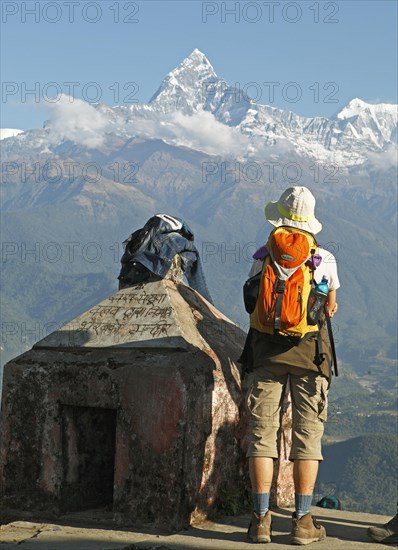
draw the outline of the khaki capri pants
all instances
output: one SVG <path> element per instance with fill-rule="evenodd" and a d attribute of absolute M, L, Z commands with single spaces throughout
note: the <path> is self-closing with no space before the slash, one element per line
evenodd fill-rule
<path fill-rule="evenodd" d="M 247 395 L 247 405 L 250 421 L 250 442 L 246 457 L 264 457 L 277 458 L 277 433 L 280 426 L 282 401 L 287 384 L 290 385 L 292 404 L 292 446 L 289 459 L 323 460 L 321 449 L 321 441 L 327 416 L 328 379 L 318 372 L 294 366 L 276 365 L 269 364 L 255 369 L 251 375 L 252 379 Z"/>

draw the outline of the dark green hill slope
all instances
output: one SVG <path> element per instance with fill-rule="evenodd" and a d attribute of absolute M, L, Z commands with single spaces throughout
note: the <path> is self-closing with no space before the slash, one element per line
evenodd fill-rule
<path fill-rule="evenodd" d="M 398 497 L 397 483 L 398 465 L 398 435 L 374 434 L 355 438 L 342 442 L 326 445 L 323 450 L 324 460 L 321 464 L 319 472 L 315 498 L 329 494 L 333 494 L 341 500 L 344 509 L 348 510 L 390 515 L 395 515 Z"/>

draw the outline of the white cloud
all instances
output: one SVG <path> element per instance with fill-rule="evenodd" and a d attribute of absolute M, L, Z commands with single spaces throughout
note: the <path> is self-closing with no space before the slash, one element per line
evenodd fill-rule
<path fill-rule="evenodd" d="M 13 137 L 19 134 L 24 132 L 24 130 L 16 129 L 1 128 L 0 131 L 0 140 L 7 139 L 5 138 Z"/>
<path fill-rule="evenodd" d="M 227 126 L 218 121 L 212 113 L 204 111 L 188 116 L 182 114 L 178 112 L 162 116 L 156 119 L 147 119 L 139 117 L 135 117 L 128 122 L 122 119 L 110 122 L 106 114 L 101 113 L 93 105 L 78 99 L 63 95 L 58 102 L 51 104 L 50 129 L 49 139 L 51 143 L 55 144 L 67 139 L 90 148 L 100 147 L 104 142 L 106 130 L 118 133 L 119 128 L 123 134 L 129 134 L 137 137 L 151 139 L 162 139 L 168 143 L 178 146 L 184 146 L 211 154 L 218 155 L 245 155 L 252 146 L 248 137 L 243 135 L 237 128 Z"/>
<path fill-rule="evenodd" d="M 391 144 L 385 151 L 381 152 L 369 152 L 367 156 L 369 164 L 374 168 L 386 171 L 397 166 L 398 160 L 398 150 L 396 145 Z"/>
<path fill-rule="evenodd" d="M 140 119 L 136 119 L 131 122 L 131 128 L 132 133 L 141 137 L 162 139 L 170 144 L 189 147 L 198 150 L 211 154 L 218 155 L 240 155 L 244 156 L 251 147 L 251 143 L 248 137 L 244 136 L 239 129 L 227 126 L 219 122 L 212 113 L 205 111 L 201 111 L 190 116 L 187 116 L 177 112 L 168 115 L 158 121 Z"/>
<path fill-rule="evenodd" d="M 108 123 L 106 117 L 99 112 L 94 106 L 84 101 L 70 97 L 66 95 L 62 95 L 59 101 L 51 104 L 50 129 L 50 141 L 54 144 L 66 139 L 90 148 L 95 148 L 101 146 L 104 141 L 106 127 Z"/>

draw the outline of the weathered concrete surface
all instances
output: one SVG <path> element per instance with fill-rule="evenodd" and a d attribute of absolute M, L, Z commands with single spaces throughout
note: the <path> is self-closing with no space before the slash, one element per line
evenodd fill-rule
<path fill-rule="evenodd" d="M 192 289 L 169 280 L 161 280 L 121 290 L 36 344 L 32 349 L 7 364 L 4 371 L 2 410 L 0 421 L 0 516 L 14 510 L 46 513 L 47 517 L 56 518 L 65 513 L 107 506 L 117 525 L 138 526 L 148 522 L 171 529 L 185 528 L 193 521 L 205 518 L 214 508 L 233 509 L 244 501 L 247 491 L 247 469 L 244 454 L 244 402 L 239 371 L 235 363 L 241 352 L 245 336 L 242 331 Z M 277 504 L 288 504 L 292 497 L 292 483 L 287 478 L 287 465 L 278 497 Z"/>
<path fill-rule="evenodd" d="M 35 344 L 33 348 L 98 348 L 121 347 L 189 349 L 189 344 L 196 345 L 200 344 L 194 324 L 188 323 L 185 328 L 181 318 L 184 314 L 184 308 L 180 310 L 175 307 L 175 295 L 172 290 L 172 283 L 161 280 L 145 284 L 136 285 L 122 290 L 110 296 L 95 306 L 64 325 L 59 329 Z"/>
<path fill-rule="evenodd" d="M 172 535 L 167 535 L 146 529 L 140 532 L 122 531 L 51 524 L 37 524 L 25 522 L 16 522 L 0 527 L 0 550 L 74 550 L 131 550 L 135 549 L 148 550 L 239 550 L 252 549 L 256 546 L 246 541 L 246 531 L 250 516 L 240 516 L 233 518 L 227 518 L 216 523 L 208 522 Z M 369 525 L 384 524 L 390 517 L 342 511 L 336 511 L 313 508 L 312 511 L 326 528 L 328 537 L 323 541 L 312 544 L 311 548 L 322 550 L 340 549 L 358 550 L 362 549 L 380 550 L 388 547 L 371 541 L 367 538 L 366 530 Z M 293 547 L 288 543 L 291 526 L 291 510 L 279 509 L 273 513 L 273 535 L 272 542 L 266 545 L 267 550 L 287 550 Z M 265 547 L 258 544 L 259 548 Z"/>

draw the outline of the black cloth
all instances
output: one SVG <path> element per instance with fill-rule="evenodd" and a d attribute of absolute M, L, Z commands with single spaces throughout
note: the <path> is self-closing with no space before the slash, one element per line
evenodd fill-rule
<path fill-rule="evenodd" d="M 182 270 L 190 286 L 199 292 L 208 302 L 213 303 L 210 293 L 207 287 L 198 250 L 194 244 L 194 235 L 184 220 L 162 214 L 151 217 L 143 228 L 135 232 L 124 242 L 125 252 L 121 260 L 122 268 L 119 278 L 121 286 L 126 286 L 147 280 L 151 274 L 163 279 L 168 271 L 176 254 L 180 256 L 182 264 Z"/>

